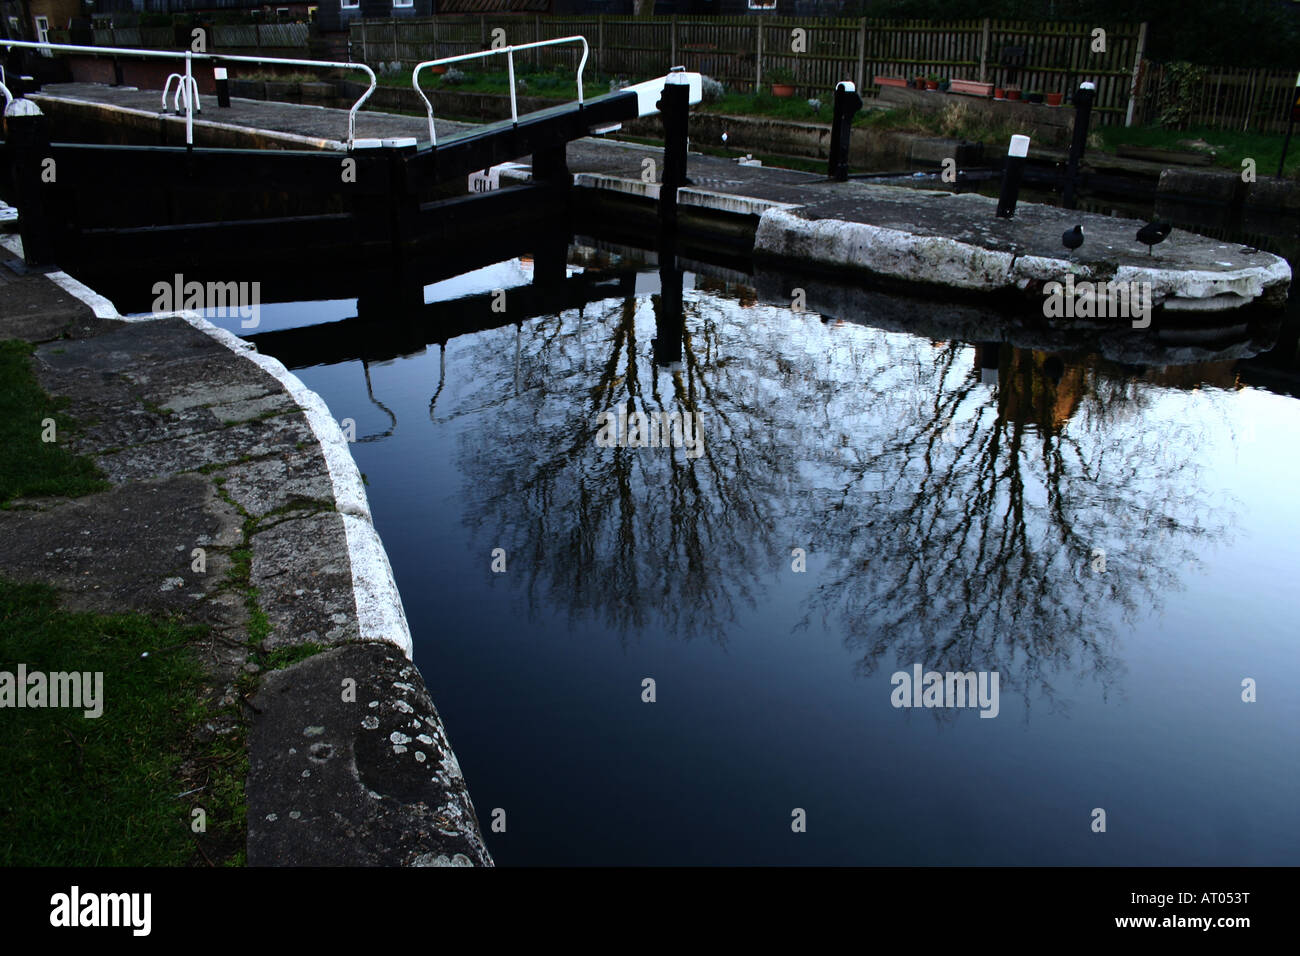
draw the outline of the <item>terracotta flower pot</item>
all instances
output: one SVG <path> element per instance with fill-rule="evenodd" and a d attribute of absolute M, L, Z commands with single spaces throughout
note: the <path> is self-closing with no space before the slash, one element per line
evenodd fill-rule
<path fill-rule="evenodd" d="M 439 75 L 447 73 L 448 67 L 446 64 L 441 64 L 430 67 L 429 70 L 431 73 Z"/>
<path fill-rule="evenodd" d="M 930 91 L 936 91 L 938 88 L 938 81 L 928 80 L 925 83 L 925 88 Z"/>
<path fill-rule="evenodd" d="M 995 99 L 1000 100 L 1005 99 L 1005 92 L 1003 88 L 997 88 L 995 87 L 993 91 L 993 95 Z"/>
<path fill-rule="evenodd" d="M 1021 91 L 1018 89 L 1008 89 L 1005 91 L 1006 99 L 1013 101 L 1017 101 L 1021 99 Z"/>
<path fill-rule="evenodd" d="M 904 78 L 879 75 L 874 78 L 873 83 L 878 86 L 885 87 L 900 87 L 905 88 L 909 85 Z"/>
<path fill-rule="evenodd" d="M 1046 98 L 1048 106 L 1062 106 L 1064 93 L 1056 92 L 1058 93 L 1050 93 L 1046 94 Z"/>
<path fill-rule="evenodd" d="M 771 86 L 772 96 L 780 98 L 788 98 L 793 96 L 795 92 L 795 88 L 793 85 L 774 83 Z"/>

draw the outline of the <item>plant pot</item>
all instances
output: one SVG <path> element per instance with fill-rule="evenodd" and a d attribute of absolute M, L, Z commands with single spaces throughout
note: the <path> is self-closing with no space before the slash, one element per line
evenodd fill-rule
<path fill-rule="evenodd" d="M 925 83 L 925 89 L 929 91 L 936 91 L 938 88 L 938 81 L 928 80 Z"/>
<path fill-rule="evenodd" d="M 915 77 L 912 84 L 913 88 L 920 90 L 924 90 L 925 88 L 926 82 L 924 77 Z"/>
<path fill-rule="evenodd" d="M 1038 104 L 1042 104 L 1044 101 L 1044 94 L 1037 92 L 1026 94 L 1026 98 L 1029 103 Z"/>
<path fill-rule="evenodd" d="M 429 72 L 436 75 L 441 75 L 446 73 L 448 69 L 448 64 L 439 64 L 441 65 L 430 66 Z"/>
<path fill-rule="evenodd" d="M 1003 88 L 994 88 L 993 95 L 996 100 L 1005 100 L 1005 92 Z"/>
<path fill-rule="evenodd" d="M 907 80 L 901 77 L 880 76 L 876 76 L 873 80 L 874 85 L 882 87 L 893 87 L 906 88 L 908 84 Z"/>
<path fill-rule="evenodd" d="M 995 91 L 994 84 L 968 80 L 952 79 L 949 84 L 949 92 L 986 97 L 993 95 Z"/>
<path fill-rule="evenodd" d="M 1064 93 L 1056 92 L 1058 93 L 1050 93 L 1046 94 L 1046 99 L 1047 105 L 1057 107 L 1062 106 Z"/>
<path fill-rule="evenodd" d="M 1021 90 L 1017 89 L 1008 89 L 1005 91 L 1006 99 L 1010 101 L 1019 101 L 1021 98 Z"/>
<path fill-rule="evenodd" d="M 793 96 L 795 92 L 795 86 L 786 84 L 774 83 L 771 86 L 771 92 L 774 97 L 781 98 L 789 98 Z"/>

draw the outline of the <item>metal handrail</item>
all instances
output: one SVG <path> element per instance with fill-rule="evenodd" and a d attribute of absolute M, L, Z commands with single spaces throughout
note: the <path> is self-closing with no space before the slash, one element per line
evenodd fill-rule
<path fill-rule="evenodd" d="M 420 62 L 413 70 L 412 80 L 415 90 L 424 102 L 428 119 L 431 144 L 436 146 L 436 136 L 432 104 L 419 85 L 418 77 L 420 72 L 427 67 L 503 54 L 507 54 L 510 94 L 511 116 L 513 124 L 518 124 L 513 52 L 517 50 L 524 50 L 567 43 L 582 43 L 582 54 L 577 71 L 577 101 L 580 107 L 584 101 L 582 78 L 590 48 L 585 37 L 577 35 L 493 49 Z"/>
<path fill-rule="evenodd" d="M 210 53 L 193 53 L 189 51 L 166 51 L 35 42 L 0 39 L 0 47 L 48 50 L 56 52 L 106 54 L 118 56 L 136 56 L 158 58 L 184 58 L 186 62 L 186 77 L 193 83 L 191 64 L 193 60 L 264 63 L 321 68 L 362 70 L 369 78 L 369 87 L 349 110 L 347 148 L 353 149 L 356 113 L 377 87 L 377 80 L 373 70 L 364 64 L 343 62 Z M 192 144 L 192 130 L 193 104 L 189 104 L 187 111 L 187 144 Z"/>
<path fill-rule="evenodd" d="M 188 78 L 179 73 L 173 73 L 168 76 L 163 89 L 161 102 L 163 111 L 166 111 L 167 97 L 173 80 L 177 80 L 177 88 L 173 100 L 173 110 L 179 112 L 181 98 L 184 94 L 188 107 L 189 100 L 192 94 L 196 111 L 201 113 L 202 109 L 197 82 L 192 76 Z"/>
<path fill-rule="evenodd" d="M 5 104 L 6 110 L 12 102 L 14 98 L 9 90 L 2 80 L 0 80 L 0 94 L 2 92 L 5 99 Z"/>

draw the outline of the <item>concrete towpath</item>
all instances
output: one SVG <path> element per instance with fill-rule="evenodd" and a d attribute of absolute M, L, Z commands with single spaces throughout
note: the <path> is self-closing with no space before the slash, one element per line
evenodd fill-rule
<path fill-rule="evenodd" d="M 0 336 L 37 343 L 33 369 L 46 392 L 68 399 L 66 413 L 78 423 L 69 450 L 93 458 L 112 486 L 108 491 L 72 500 L 28 500 L 0 513 L 0 576 L 51 584 L 71 610 L 168 614 L 208 626 L 210 638 L 199 654 L 210 676 L 210 733 L 248 733 L 248 860 L 250 865 L 490 865 L 465 783 L 439 716 L 408 653 L 410 638 L 396 593 L 384 594 L 386 563 L 363 499 L 341 474 L 340 446 L 302 394 L 293 394 L 275 366 L 180 317 L 130 322 L 101 317 L 46 275 L 27 273 L 13 256 L 0 250 Z"/>
<path fill-rule="evenodd" d="M 996 218 L 996 202 L 984 196 L 920 190 L 855 181 L 837 183 L 813 173 L 740 164 L 726 159 L 691 152 L 688 163 L 689 186 L 678 193 L 682 213 L 730 216 L 752 225 L 754 256 L 793 268 L 810 267 L 976 293 L 1015 293 L 1040 302 L 1052 282 L 1146 284 L 1152 306 L 1185 311 L 1221 312 L 1252 304 L 1279 307 L 1288 295 L 1292 271 L 1284 258 L 1177 229 L 1151 256 L 1135 235 L 1144 222 L 1021 202 L 1013 220 Z M 245 145 L 341 149 L 347 128 L 347 111 L 307 105 L 234 99 L 231 109 L 208 108 L 195 129 L 199 145 Z M 47 88 L 33 98 L 59 122 L 61 118 L 129 127 L 144 124 L 163 140 L 175 142 L 184 118 L 159 116 L 159 93 L 86 84 L 66 84 Z M 660 156 L 658 148 L 588 137 L 570 144 L 567 158 L 579 189 L 605 203 L 656 201 L 659 188 L 652 175 L 647 182 L 645 160 Z M 362 111 L 357 118 L 357 136 L 427 138 L 426 118 Z M 1085 243 L 1072 258 L 1062 246 L 1061 234 L 1078 223 L 1084 227 Z M 466 125 L 438 120 L 440 135 L 467 129 Z"/>

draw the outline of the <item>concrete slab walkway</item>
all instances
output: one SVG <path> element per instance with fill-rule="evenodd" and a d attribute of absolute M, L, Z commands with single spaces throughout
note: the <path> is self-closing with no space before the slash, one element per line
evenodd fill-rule
<path fill-rule="evenodd" d="M 101 319 L 43 274 L 26 274 L 7 253 L 0 253 L 0 336 L 38 343 L 33 367 L 44 390 L 69 401 L 65 412 L 79 424 L 68 449 L 92 458 L 107 475 L 111 490 L 73 500 L 28 500 L 0 513 L 0 576 L 51 584 L 73 610 L 169 614 L 209 626 L 210 639 L 201 654 L 225 731 L 242 724 L 249 730 L 248 861 L 252 865 L 490 864 L 466 786 L 436 710 L 402 646 L 409 639 L 399 605 L 393 610 L 403 634 L 376 635 L 359 609 L 354 523 L 365 520 L 341 499 L 318 428 L 279 378 L 182 317 L 130 322 Z M 257 663 L 278 649 L 294 650 L 297 663 L 263 672 Z M 236 681 L 251 672 L 261 681 L 254 696 L 242 694 Z M 195 570 L 194 549 L 203 551 L 202 570 Z"/>

